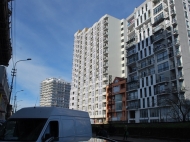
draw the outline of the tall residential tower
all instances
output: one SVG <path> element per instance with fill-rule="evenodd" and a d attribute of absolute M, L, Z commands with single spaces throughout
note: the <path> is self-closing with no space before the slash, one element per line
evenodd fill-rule
<path fill-rule="evenodd" d="M 190 30 L 189 26 L 190 14 L 189 16 L 190 1 L 184 0 L 147 0 L 137 8 L 134 11 L 127 19 L 128 24 L 127 33 L 127 41 L 126 45 L 127 55 L 127 69 L 128 73 L 127 77 L 128 95 L 128 123 L 150 122 L 175 121 L 170 111 L 171 107 L 162 103 L 167 99 L 175 99 L 176 95 L 180 99 L 185 99 L 190 98 L 190 48 L 189 50 L 190 42 Z"/>
<path fill-rule="evenodd" d="M 126 27 L 125 20 L 120 20 L 108 15 L 105 15 L 97 22 L 90 28 L 86 28 L 75 33 L 74 38 L 73 68 L 72 69 L 72 84 L 70 96 L 70 108 L 73 109 L 88 111 L 92 121 L 92 123 L 103 123 L 106 119 L 106 87 L 109 82 L 108 76 L 111 76 L 113 80 L 116 76 L 125 77 L 125 47 L 124 49 L 125 43 L 125 35 L 124 31 Z"/>
<path fill-rule="evenodd" d="M 69 108 L 70 89 L 71 88 L 71 84 L 61 79 L 53 78 L 49 78 L 41 82 L 40 102 L 40 106 L 47 106 L 60 107 Z"/>

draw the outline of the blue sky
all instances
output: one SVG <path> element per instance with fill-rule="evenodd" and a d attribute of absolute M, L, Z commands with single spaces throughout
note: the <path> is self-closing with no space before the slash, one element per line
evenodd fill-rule
<path fill-rule="evenodd" d="M 16 91 L 23 90 L 23 92 L 17 93 L 17 100 L 24 100 L 19 102 L 18 103 L 18 108 L 34 106 L 36 104 L 38 107 L 40 98 L 40 82 L 51 77 L 61 78 L 71 83 L 72 63 L 74 33 L 86 27 L 90 27 L 102 17 L 106 14 L 113 16 L 119 19 L 125 18 L 133 12 L 135 7 L 137 7 L 146 0 L 15 0 L 13 3 L 13 20 L 12 24 L 13 30 L 13 39 L 12 43 L 13 49 L 13 60 L 11 59 L 9 63 L 10 64 L 7 70 L 9 77 L 9 84 L 11 80 L 11 70 L 15 61 L 31 58 L 33 59 L 30 61 L 19 62 L 16 66 L 17 72 L 13 88 L 12 96 L 14 96 Z"/>

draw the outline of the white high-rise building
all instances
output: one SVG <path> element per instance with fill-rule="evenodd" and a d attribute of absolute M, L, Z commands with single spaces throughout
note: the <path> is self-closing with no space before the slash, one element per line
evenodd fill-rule
<path fill-rule="evenodd" d="M 70 83 L 67 82 L 62 79 L 53 78 L 49 78 L 41 82 L 40 102 L 40 106 L 49 106 L 58 107 L 69 108 L 70 91 L 71 87 Z"/>
<path fill-rule="evenodd" d="M 105 15 L 97 22 L 93 26 L 89 28 L 85 28 L 75 33 L 74 38 L 73 66 L 72 71 L 72 83 L 70 95 L 70 104 L 69 109 L 75 109 L 79 110 L 88 111 L 91 119 L 91 123 L 101 123 L 105 121 L 106 115 L 106 87 L 109 83 L 109 76 L 112 76 L 112 80 L 117 76 L 121 77 L 125 77 L 126 73 L 125 72 L 126 65 L 125 64 L 126 60 L 125 53 L 125 35 L 124 31 L 126 27 L 125 20 L 120 20 L 109 15 Z"/>
<path fill-rule="evenodd" d="M 172 111 L 172 106 L 167 104 L 166 100 L 172 101 L 179 98 L 178 102 L 182 99 L 186 99 L 190 98 L 190 28 L 189 26 L 190 16 L 189 12 L 190 8 L 190 1 L 184 0 L 147 0 L 137 8 L 135 8 L 134 12 L 126 19 L 128 24 L 127 33 L 128 31 L 126 48 L 127 52 L 127 84 L 128 104 L 127 108 L 128 112 L 128 122 L 130 123 L 174 121 L 179 118 L 178 115 L 181 116 L 180 111 L 176 108 L 177 114 Z"/>

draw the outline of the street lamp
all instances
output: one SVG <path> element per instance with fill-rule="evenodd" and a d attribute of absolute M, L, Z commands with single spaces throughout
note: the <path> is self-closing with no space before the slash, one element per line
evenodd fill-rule
<path fill-rule="evenodd" d="M 24 60 L 19 60 L 16 62 L 15 63 L 13 66 L 13 68 L 11 74 L 12 72 L 11 76 L 12 74 L 12 79 L 10 89 L 9 104 L 10 103 L 11 93 L 12 95 L 13 84 L 14 76 L 16 76 L 16 65 L 18 62 L 31 60 L 33 59 L 29 58 Z"/>
<path fill-rule="evenodd" d="M 16 96 L 17 98 L 16 94 L 19 92 L 25 91 L 23 90 L 19 90 L 21 91 L 17 91 L 15 94 L 14 99 L 14 104 L 13 109 L 15 109 L 16 105 Z"/>

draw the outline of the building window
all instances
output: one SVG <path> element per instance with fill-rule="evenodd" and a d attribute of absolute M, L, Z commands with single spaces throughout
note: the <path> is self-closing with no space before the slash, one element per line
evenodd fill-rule
<path fill-rule="evenodd" d="M 140 50 L 140 43 L 138 43 L 138 50 Z"/>
<path fill-rule="evenodd" d="M 155 105 L 154 101 L 154 97 L 152 97 L 152 107 L 156 106 Z"/>
<path fill-rule="evenodd" d="M 146 86 L 148 86 L 148 81 L 149 83 L 148 78 L 148 77 L 146 77 Z"/>
<path fill-rule="evenodd" d="M 143 118 L 148 117 L 148 110 L 140 110 L 140 118 Z"/>
<path fill-rule="evenodd" d="M 148 7 L 147 3 L 145 6 L 147 12 Z"/>
<path fill-rule="evenodd" d="M 185 11 L 185 18 L 189 19 L 188 18 L 187 11 Z"/>
<path fill-rule="evenodd" d="M 147 107 L 150 107 L 149 102 L 149 98 L 147 98 Z"/>
<path fill-rule="evenodd" d="M 144 79 L 142 79 L 142 87 L 144 87 Z"/>
<path fill-rule="evenodd" d="M 186 25 L 188 29 L 189 27 L 189 21 L 186 20 Z"/>
<path fill-rule="evenodd" d="M 150 117 L 158 117 L 159 116 L 159 112 L 157 108 L 153 108 L 155 109 L 150 109 Z"/>
<path fill-rule="evenodd" d="M 163 8 L 162 4 L 158 5 L 153 11 L 154 16 L 155 15 L 160 12 Z"/>
<path fill-rule="evenodd" d="M 151 76 L 151 85 L 153 85 L 153 76 Z"/>
<path fill-rule="evenodd" d="M 151 55 L 151 46 L 147 47 L 149 48 L 149 55 Z"/>
<path fill-rule="evenodd" d="M 146 20 L 146 13 L 144 13 L 144 20 Z"/>
<path fill-rule="evenodd" d="M 187 3 L 183 2 L 184 9 L 186 10 L 186 4 Z"/>
<path fill-rule="evenodd" d="M 158 54 L 157 55 L 157 62 L 159 62 L 168 58 L 167 51 L 163 51 L 165 52 L 162 52 Z"/>
<path fill-rule="evenodd" d="M 146 88 L 144 88 L 144 97 L 147 97 Z"/>
<path fill-rule="evenodd" d="M 143 108 L 145 108 L 145 99 L 143 97 Z"/>
<path fill-rule="evenodd" d="M 163 18 L 164 18 L 163 12 L 161 13 L 157 16 L 154 18 L 154 22 L 156 22 Z"/>
<path fill-rule="evenodd" d="M 144 47 L 144 41 L 142 41 L 142 50 Z"/>
<path fill-rule="evenodd" d="M 188 37 L 190 37 L 190 30 L 188 30 Z"/>
<path fill-rule="evenodd" d="M 161 64 L 158 65 L 158 73 L 168 70 L 169 70 L 169 67 L 168 62 L 168 61 Z"/>
<path fill-rule="evenodd" d="M 147 56 L 146 49 L 145 47 L 144 52 L 144 56 L 146 57 Z"/>

